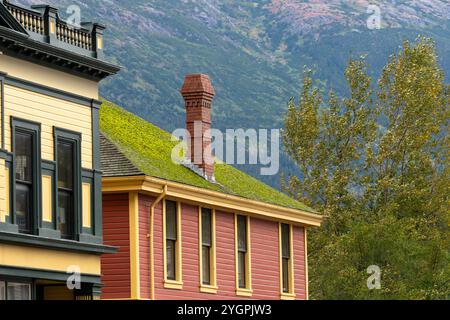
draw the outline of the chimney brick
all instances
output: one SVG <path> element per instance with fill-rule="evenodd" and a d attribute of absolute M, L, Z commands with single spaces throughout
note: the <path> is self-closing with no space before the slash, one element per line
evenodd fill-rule
<path fill-rule="evenodd" d="M 188 142 L 188 157 L 192 163 L 201 169 L 207 178 L 214 178 L 214 164 L 212 160 L 211 139 L 210 131 L 211 127 L 211 112 L 212 102 L 215 92 L 208 75 L 200 74 L 192 74 L 186 76 L 181 92 L 185 102 L 186 114 L 186 126 L 191 138 Z"/>

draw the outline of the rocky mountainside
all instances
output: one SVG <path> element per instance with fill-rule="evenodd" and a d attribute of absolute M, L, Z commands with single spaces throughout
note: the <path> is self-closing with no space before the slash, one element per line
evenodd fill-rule
<path fill-rule="evenodd" d="M 218 128 L 282 128 L 286 103 L 291 96 L 296 96 L 299 89 L 302 67 L 306 65 L 315 67 L 317 76 L 333 86 L 339 92 L 344 93 L 342 72 L 350 55 L 368 54 L 368 62 L 374 75 L 378 74 L 388 55 L 398 47 L 403 39 L 414 39 L 419 34 L 432 36 L 436 39 L 444 68 L 450 71 L 450 2 L 446 0 L 313 0 L 263 0 L 257 1 L 235 0 L 134 0 L 130 1 L 110 0 L 14 0 L 13 2 L 27 5 L 47 2 L 59 8 L 62 16 L 67 17 L 66 9 L 75 3 L 81 8 L 82 20 L 99 21 L 107 25 L 106 51 L 110 60 L 124 67 L 121 73 L 103 84 L 102 95 L 168 131 L 184 126 L 184 110 L 179 91 L 185 74 L 195 72 L 208 73 L 212 78 L 217 94 L 214 105 L 214 126 Z M 258 170 L 253 166 L 244 166 L 244 170 L 273 185 L 278 186 L 279 178 L 257 176 Z M 380 18 L 380 29 L 367 28 L 367 19 L 378 13 Z M 284 156 L 281 163 L 286 172 L 295 170 Z"/>

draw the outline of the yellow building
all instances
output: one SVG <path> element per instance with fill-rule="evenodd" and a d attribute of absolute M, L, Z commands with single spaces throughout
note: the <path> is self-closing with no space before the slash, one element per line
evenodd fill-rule
<path fill-rule="evenodd" d="M 103 60 L 103 26 L 95 23 L 83 23 L 79 26 L 73 26 L 60 19 L 56 8 L 42 5 L 24 8 L 11 4 L 5 0 L 0 0 L 0 218 L 0 299 L 94 299 L 100 295 L 101 287 L 100 255 L 114 252 L 114 248 L 103 245 L 102 231 L 101 184 L 98 117 L 100 104 L 98 90 L 100 80 L 118 72 L 119 68 Z"/>

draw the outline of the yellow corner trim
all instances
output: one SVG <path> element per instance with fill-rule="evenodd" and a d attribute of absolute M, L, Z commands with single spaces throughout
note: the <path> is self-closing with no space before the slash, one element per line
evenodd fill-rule
<path fill-rule="evenodd" d="M 239 296 L 247 297 L 251 297 L 253 293 L 253 290 L 249 289 L 245 289 L 239 288 L 240 289 L 236 289 L 236 295 Z"/>
<path fill-rule="evenodd" d="M 201 285 L 200 288 L 200 292 L 205 293 L 213 294 L 217 294 L 218 288 L 217 286 L 213 286 Z"/>
<path fill-rule="evenodd" d="M 168 289 L 181 290 L 183 289 L 183 282 L 180 281 L 166 280 L 164 282 L 164 288 Z"/>
<path fill-rule="evenodd" d="M 139 207 L 138 192 L 130 192 L 129 195 L 129 225 L 130 247 L 130 261 L 131 283 L 131 299 L 140 299 L 140 278 L 139 245 Z"/>

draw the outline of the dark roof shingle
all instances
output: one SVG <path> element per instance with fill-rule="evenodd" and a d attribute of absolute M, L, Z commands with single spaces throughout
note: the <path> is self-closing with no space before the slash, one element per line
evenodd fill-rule
<path fill-rule="evenodd" d="M 100 134 L 100 152 L 101 168 L 104 177 L 127 176 L 144 175 L 139 169 L 135 167 L 129 159 L 121 152 L 118 149 L 115 145 L 102 134 Z"/>

